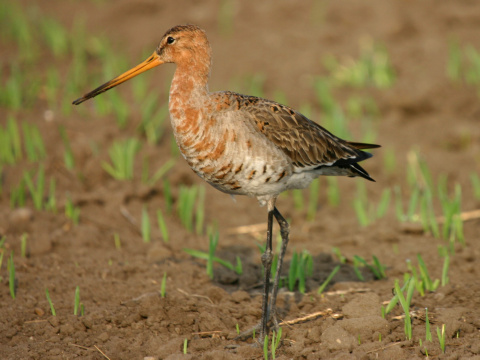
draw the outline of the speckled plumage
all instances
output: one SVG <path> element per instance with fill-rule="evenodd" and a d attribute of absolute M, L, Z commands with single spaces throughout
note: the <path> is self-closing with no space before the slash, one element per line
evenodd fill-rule
<path fill-rule="evenodd" d="M 169 107 L 172 126 L 177 143 L 183 156 L 194 171 L 202 178 L 220 191 L 230 194 L 256 197 L 262 205 L 268 204 L 268 225 L 266 253 L 261 257 L 265 271 L 260 340 L 266 332 L 269 317 L 277 327 L 275 307 L 279 276 L 288 241 L 289 226 L 275 206 L 276 197 L 286 189 L 304 188 L 319 175 L 359 176 L 374 181 L 358 163 L 370 157 L 363 149 L 375 148 L 379 145 L 348 142 L 337 137 L 293 109 L 269 100 L 228 92 L 209 93 L 208 87 L 211 65 L 211 50 L 205 31 L 194 25 L 175 26 L 167 31 L 153 54 L 141 64 L 73 102 L 79 104 L 151 68 L 166 63 L 175 63 L 177 67 L 170 90 Z M 270 274 L 272 255 L 272 223 L 274 215 L 280 225 L 282 237 L 282 247 L 271 297 L 270 307 L 268 306 Z"/>

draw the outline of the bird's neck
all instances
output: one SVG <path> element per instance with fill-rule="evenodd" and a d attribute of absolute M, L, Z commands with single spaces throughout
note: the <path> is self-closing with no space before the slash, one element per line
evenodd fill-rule
<path fill-rule="evenodd" d="M 188 64 L 178 64 L 171 86 L 169 102 L 169 109 L 172 126 L 174 134 L 181 151 L 186 158 L 188 157 L 186 150 L 187 144 L 199 141 L 198 137 L 203 133 L 203 121 L 206 109 L 209 103 L 208 80 L 209 76 L 209 64 L 204 64 L 192 62 Z"/>
<path fill-rule="evenodd" d="M 208 81 L 210 73 L 210 61 L 206 62 L 197 61 L 193 60 L 185 63 L 178 64 L 171 84 L 169 104 L 170 112 L 178 110 L 187 107 L 202 107 L 208 95 Z"/>

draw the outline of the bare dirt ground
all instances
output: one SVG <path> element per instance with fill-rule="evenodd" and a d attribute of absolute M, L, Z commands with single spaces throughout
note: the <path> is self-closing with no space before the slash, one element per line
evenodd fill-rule
<path fill-rule="evenodd" d="M 153 220 L 157 208 L 166 213 L 162 181 L 148 186 L 141 181 L 142 157 L 149 160 L 151 174 L 173 156 L 169 122 L 158 145 L 149 145 L 137 132 L 141 111 L 129 94 L 130 83 L 117 90 L 132 104 L 126 128 L 120 130 L 112 116 L 100 116 L 93 110 L 96 99 L 74 109 L 67 116 L 40 96 L 30 107 L 15 111 L 0 107 L 0 124 L 4 126 L 9 115 L 39 127 L 47 148 L 47 157 L 43 162 L 47 179 L 56 179 L 58 212 L 36 211 L 29 197 L 23 210 L 10 208 L 10 195 L 26 168 L 35 171 L 39 166 L 25 160 L 2 168 L 0 204 L 0 235 L 6 235 L 0 285 L 0 358 L 5 359 L 141 359 L 150 356 L 160 359 L 262 359 L 262 349 L 252 346 L 252 340 L 235 340 L 236 324 L 242 331 L 257 324 L 261 311 L 261 262 L 257 244 L 263 243 L 264 233 L 230 234 L 237 227 L 266 222 L 266 210 L 253 199 L 237 197 L 234 203 L 229 196 L 206 187 L 205 224 L 217 223 L 221 235 L 217 256 L 231 260 L 241 257 L 245 272 L 240 276 L 216 263 L 214 280 L 208 279 L 204 261 L 184 253 L 184 247 L 208 252 L 208 237 L 187 232 L 175 212 L 165 215 L 170 238 L 166 244 Z M 377 204 L 384 189 L 398 185 L 406 189 L 407 154 L 415 148 L 427 162 L 435 181 L 444 174 L 451 190 L 456 182 L 462 186 L 462 211 L 480 209 L 480 201 L 474 197 L 469 175 L 480 170 L 480 105 L 477 86 L 451 81 L 446 74 L 449 40 L 476 46 L 480 43 L 480 4 L 476 1 L 385 1 L 261 2 L 135 1 L 20 1 L 22 8 L 33 17 L 51 16 L 69 29 L 77 17 L 84 17 L 88 34 L 108 37 L 114 52 L 127 54 L 128 68 L 143 60 L 146 48 L 151 53 L 166 30 L 176 24 L 195 23 L 207 30 L 213 50 L 214 60 L 210 90 L 228 90 L 252 74 L 264 74 L 264 96 L 274 98 L 281 90 L 289 105 L 299 109 L 310 103 L 312 119 L 322 123 L 321 111 L 312 86 L 313 77 L 328 74 L 321 60 L 329 53 L 340 59 L 359 56 L 360 43 L 367 38 L 385 45 L 397 77 L 394 85 L 387 89 L 337 87 L 334 95 L 342 105 L 353 92 L 373 97 L 379 109 L 376 142 L 383 146 L 364 165 L 377 183 L 365 183 L 370 203 Z M 450 259 L 449 284 L 422 296 L 417 291 L 412 299 L 413 339 L 406 340 L 400 305 L 383 319 L 380 306 L 391 299 L 394 281 L 408 271 L 406 260 L 422 256 L 433 278 L 440 278 L 443 262 L 437 251 L 446 241 L 398 222 L 392 202 L 386 216 L 364 227 L 359 225 L 352 204 L 360 179 L 339 179 L 340 205 L 327 205 L 326 180 L 321 181 L 319 208 L 313 221 L 306 221 L 306 210 L 295 209 L 292 195 L 279 198 L 278 207 L 293 225 L 285 269 L 293 251 L 309 250 L 315 260 L 313 277 L 307 281 L 306 295 L 281 289 L 278 300 L 282 319 L 293 322 L 285 326 L 276 359 L 413 359 L 429 357 L 443 359 L 480 359 L 479 241 L 480 219 L 464 222 L 465 246 L 457 245 Z M 135 136 L 145 142 L 137 158 L 133 181 L 115 180 L 101 167 L 114 140 Z M 164 176 L 171 181 L 175 205 L 179 185 L 203 184 L 178 155 L 174 167 Z M 358 281 L 351 262 L 355 254 L 370 261 L 375 254 L 386 267 L 386 279 L 377 280 L 365 269 L 365 282 Z M 165 66 L 146 75 L 160 94 L 159 108 L 168 101 L 168 85 L 174 66 Z M 53 64 L 61 71 L 62 81 L 68 81 L 69 57 L 60 60 L 44 54 L 38 60 L 38 72 Z M 334 246 L 348 259 L 323 295 L 315 291 L 340 260 L 331 252 Z M 15 58 L 15 44 L 2 39 L 2 87 Z M 66 170 L 63 160 L 64 146 L 57 126 L 64 125 L 75 157 L 75 170 Z M 139 228 L 144 205 L 153 219 L 152 241 L 144 244 Z M 7 259 L 13 250 L 16 273 L 16 299 L 11 299 L 8 283 Z M 63 215 L 68 196 L 80 210 L 80 223 L 75 225 Z M 79 286 L 85 315 L 73 316 L 75 287 Z M 425 308 L 429 309 L 433 343 L 425 342 Z M 220 25 L 225 6 L 231 6 L 233 17 L 231 28 Z M 446 352 L 442 354 L 435 330 L 445 324 Z M 76 97 L 110 79 L 98 75 Z M 386 171 L 385 156 L 393 152 L 397 158 L 394 170 Z M 361 123 L 352 121 L 353 140 L 361 140 Z M 52 317 L 45 294 L 48 287 L 57 315 Z M 28 233 L 26 257 L 21 257 L 21 236 Z M 159 294 L 163 273 L 167 273 L 165 298 Z M 93 73 L 99 61 L 89 57 L 87 72 Z M 114 234 L 118 234 L 122 247 L 115 247 Z M 183 354 L 184 339 L 188 341 L 187 355 Z M 297 320 L 310 315 L 308 322 Z"/>

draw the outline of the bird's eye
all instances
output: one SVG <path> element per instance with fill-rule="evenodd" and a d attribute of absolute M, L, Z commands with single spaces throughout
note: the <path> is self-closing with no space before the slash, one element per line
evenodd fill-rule
<path fill-rule="evenodd" d="M 176 40 L 172 37 L 170 35 L 167 39 L 167 44 L 173 44 L 175 41 Z"/>

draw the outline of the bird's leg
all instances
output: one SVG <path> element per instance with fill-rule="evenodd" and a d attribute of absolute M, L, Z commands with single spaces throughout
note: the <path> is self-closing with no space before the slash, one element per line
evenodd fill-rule
<path fill-rule="evenodd" d="M 273 212 L 273 213 L 280 227 L 282 242 L 281 252 L 279 256 L 277 266 L 275 278 L 273 286 L 270 307 L 270 312 L 272 320 L 276 331 L 278 328 L 278 323 L 276 309 L 276 300 L 277 296 L 281 270 L 282 269 L 283 261 L 286 251 L 289 239 L 289 233 L 290 231 L 288 222 L 285 219 L 281 214 L 275 206 Z"/>
<path fill-rule="evenodd" d="M 263 344 L 263 340 L 266 333 L 267 335 L 267 327 L 269 319 L 269 311 L 268 307 L 270 278 L 271 273 L 272 255 L 272 231 L 274 210 L 268 211 L 268 219 L 267 238 L 265 251 L 261 258 L 264 269 L 264 290 L 263 295 L 262 310 L 260 336 L 259 338 L 260 344 Z"/>

